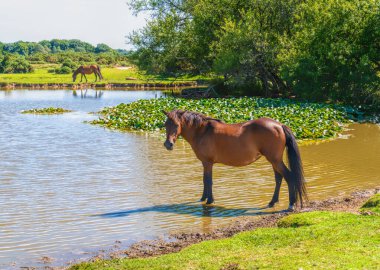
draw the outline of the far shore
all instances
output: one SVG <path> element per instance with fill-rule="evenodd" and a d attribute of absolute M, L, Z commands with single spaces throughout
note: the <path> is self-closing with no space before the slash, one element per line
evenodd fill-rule
<path fill-rule="evenodd" d="M 124 89 L 131 90 L 135 89 L 138 90 L 156 90 L 175 89 L 190 88 L 201 87 L 205 87 L 205 85 L 200 85 L 195 82 L 189 82 L 167 83 L 146 83 L 142 82 L 136 83 L 92 83 L 66 83 L 62 84 L 48 83 L 41 83 L 43 84 L 35 83 L 0 83 L 0 90 L 11 90 L 26 89 L 28 88 L 38 90 L 66 89 L 69 88 L 73 90 L 88 89 L 111 90 L 116 89 L 120 90 Z"/>

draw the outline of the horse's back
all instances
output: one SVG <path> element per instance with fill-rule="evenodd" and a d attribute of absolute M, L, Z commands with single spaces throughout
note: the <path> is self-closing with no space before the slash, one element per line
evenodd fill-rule
<path fill-rule="evenodd" d="M 276 156 L 278 152 L 282 154 L 285 144 L 285 136 L 282 128 L 282 124 L 270 118 L 262 118 L 238 124 L 227 124 L 213 121 L 213 122 L 209 127 L 203 138 L 200 142 L 200 147 L 204 148 L 203 153 L 211 154 L 215 162 L 235 166 L 243 166 L 251 163 L 258 159 L 261 155 L 268 156 L 266 155 Z"/>

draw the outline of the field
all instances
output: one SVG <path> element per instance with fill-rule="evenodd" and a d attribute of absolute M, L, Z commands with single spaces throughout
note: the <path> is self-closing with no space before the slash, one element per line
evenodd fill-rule
<path fill-rule="evenodd" d="M 128 84 L 165 84 L 163 85 L 172 84 L 180 84 L 182 83 L 189 84 L 193 83 L 197 80 L 202 80 L 206 79 L 205 77 L 197 76 L 190 77 L 186 76 L 179 78 L 148 75 L 131 66 L 132 67 L 122 67 L 118 68 L 114 67 L 106 67 L 102 68 L 102 72 L 104 79 L 103 81 L 95 83 L 100 86 L 110 84 L 121 84 L 119 85 Z M 4 86 L 13 84 L 20 85 L 42 85 L 46 84 L 67 85 L 80 84 L 80 76 L 79 74 L 75 83 L 72 80 L 72 74 L 56 74 L 50 71 L 60 66 L 59 65 L 49 64 L 44 64 L 42 65 L 34 65 L 34 72 L 23 74 L 0 74 L 0 85 Z M 95 76 L 92 74 L 90 75 L 86 75 L 89 83 L 93 84 L 95 80 Z M 86 81 L 83 77 L 83 83 Z"/>

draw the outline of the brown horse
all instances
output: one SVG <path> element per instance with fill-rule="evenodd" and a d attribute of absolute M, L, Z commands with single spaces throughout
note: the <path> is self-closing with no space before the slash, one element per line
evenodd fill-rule
<path fill-rule="evenodd" d="M 180 135 L 190 144 L 198 159 L 202 162 L 204 169 L 203 181 L 204 187 L 201 201 L 207 200 L 206 204 L 212 204 L 214 201 L 212 190 L 212 172 L 213 164 L 218 163 L 233 166 L 244 166 L 250 164 L 263 156 L 271 163 L 274 171 L 276 184 L 272 199 L 267 206 L 272 208 L 279 200 L 279 193 L 282 180 L 284 177 L 288 185 L 289 195 L 289 206 L 288 210 L 294 210 L 295 205 L 299 200 L 302 208 L 303 199 L 307 199 L 305 182 L 300 154 L 294 135 L 288 127 L 274 120 L 267 118 L 262 118 L 242 123 L 234 124 L 227 124 L 219 120 L 211 118 L 195 112 L 176 110 L 169 112 L 163 111 L 167 117 L 165 124 L 166 130 L 166 140 L 164 145 L 168 150 L 172 150 L 175 142 Z M 286 147 L 287 149 L 290 171 L 283 162 L 283 154 Z"/>
<path fill-rule="evenodd" d="M 76 70 L 74 71 L 72 76 L 73 78 L 73 82 L 77 81 L 76 80 L 77 75 L 80 73 L 81 75 L 81 81 L 80 81 L 81 83 L 84 75 L 85 78 L 87 83 L 87 81 L 86 74 L 90 74 L 94 73 L 95 77 L 95 81 L 96 83 L 97 79 L 102 80 L 103 78 L 100 68 L 98 65 L 91 65 L 87 66 L 81 66 Z"/>

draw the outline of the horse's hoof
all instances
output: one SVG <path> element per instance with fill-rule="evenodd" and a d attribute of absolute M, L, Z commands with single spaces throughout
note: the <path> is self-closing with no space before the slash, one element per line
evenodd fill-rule
<path fill-rule="evenodd" d="M 206 205 L 210 205 L 214 204 L 214 200 L 207 200 L 206 203 Z"/>
<path fill-rule="evenodd" d="M 294 205 L 289 205 L 288 209 L 286 210 L 289 212 L 294 212 L 295 210 L 295 209 Z"/>
<path fill-rule="evenodd" d="M 273 202 L 272 201 L 266 206 L 269 208 L 271 208 L 275 206 L 275 204 L 279 201 Z"/>
<path fill-rule="evenodd" d="M 202 197 L 199 201 L 199 202 L 203 202 L 207 199 Z"/>

